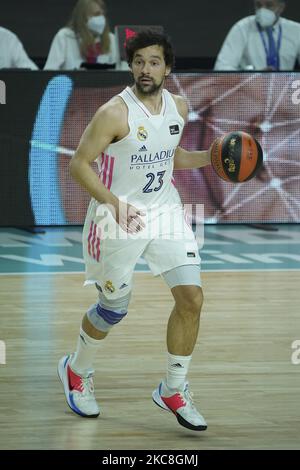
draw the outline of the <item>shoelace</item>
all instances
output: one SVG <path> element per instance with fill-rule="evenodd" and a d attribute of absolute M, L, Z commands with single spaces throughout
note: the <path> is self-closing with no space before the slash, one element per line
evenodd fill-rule
<path fill-rule="evenodd" d="M 195 407 L 193 399 L 193 392 L 190 392 L 189 389 L 186 389 L 182 394 L 186 403 L 187 403 L 192 407 L 190 408 L 195 409 Z"/>
<path fill-rule="evenodd" d="M 92 376 L 88 376 L 90 377 L 82 377 L 81 379 L 80 388 L 82 392 L 82 396 L 93 394 L 94 390 L 94 388 Z"/>

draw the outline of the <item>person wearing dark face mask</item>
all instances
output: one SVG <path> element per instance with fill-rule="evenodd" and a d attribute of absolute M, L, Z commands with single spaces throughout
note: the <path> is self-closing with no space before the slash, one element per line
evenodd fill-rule
<path fill-rule="evenodd" d="M 59 30 L 52 42 L 48 57 L 44 69 L 47 70 L 69 70 L 80 69 L 82 63 L 115 64 L 117 59 L 115 40 L 115 36 L 110 32 L 105 11 L 105 5 L 103 0 L 79 0 L 74 8 L 67 26 Z"/>
<path fill-rule="evenodd" d="M 280 17 L 286 6 L 286 0 L 254 0 L 255 15 L 244 18 L 236 23 L 229 32 L 218 55 L 215 65 L 215 70 L 266 70 L 270 71 L 283 70 L 293 70 L 295 66 L 296 60 L 300 61 L 300 24 L 290 20 Z"/>

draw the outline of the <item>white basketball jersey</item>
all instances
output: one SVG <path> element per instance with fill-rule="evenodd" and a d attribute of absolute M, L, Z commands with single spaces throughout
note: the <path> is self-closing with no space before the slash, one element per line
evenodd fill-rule
<path fill-rule="evenodd" d="M 164 204 L 175 204 L 180 203 L 180 198 L 173 181 L 173 171 L 175 151 L 180 141 L 184 125 L 184 121 L 178 112 L 175 102 L 170 93 L 164 89 L 162 95 L 162 107 L 160 115 L 153 115 L 136 96 L 131 89 L 128 87 L 119 94 L 127 106 L 128 110 L 128 123 L 130 131 L 128 135 L 118 142 L 109 145 L 97 160 L 101 180 L 106 187 L 120 199 L 134 205 L 139 208 L 143 206 L 147 208 Z"/>

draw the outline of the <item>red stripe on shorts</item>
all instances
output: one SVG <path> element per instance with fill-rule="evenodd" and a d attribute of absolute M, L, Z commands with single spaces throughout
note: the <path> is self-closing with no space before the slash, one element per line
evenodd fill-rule
<path fill-rule="evenodd" d="M 91 242 L 92 248 L 92 255 L 95 260 L 95 248 L 96 234 L 97 226 L 98 225 L 94 224 L 93 235 L 92 244 Z"/>
<path fill-rule="evenodd" d="M 92 220 L 90 227 L 88 238 L 88 252 L 91 257 L 91 239 L 93 231 L 94 222 Z"/>

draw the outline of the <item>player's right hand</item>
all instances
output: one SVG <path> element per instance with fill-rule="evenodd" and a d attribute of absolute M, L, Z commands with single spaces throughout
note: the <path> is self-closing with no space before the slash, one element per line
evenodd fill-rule
<path fill-rule="evenodd" d="M 113 216 L 116 221 L 125 232 L 133 234 L 139 232 L 145 228 L 145 224 L 141 217 L 146 215 L 145 213 L 130 204 L 118 200 L 118 204 L 114 207 L 115 211 L 114 210 Z"/>

